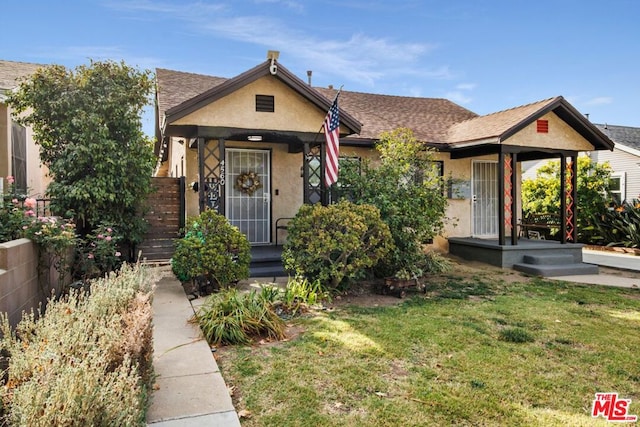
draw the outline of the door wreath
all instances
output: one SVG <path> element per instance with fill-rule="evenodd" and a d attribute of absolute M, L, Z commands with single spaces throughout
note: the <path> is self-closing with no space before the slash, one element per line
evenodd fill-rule
<path fill-rule="evenodd" d="M 236 180 L 236 188 L 240 191 L 250 196 L 258 189 L 262 187 L 262 185 L 257 174 L 254 172 L 247 172 L 239 175 Z"/>

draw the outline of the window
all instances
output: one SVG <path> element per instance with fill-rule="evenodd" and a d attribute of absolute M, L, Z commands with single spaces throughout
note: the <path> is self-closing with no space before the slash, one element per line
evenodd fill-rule
<path fill-rule="evenodd" d="M 626 191 L 625 172 L 619 173 L 612 173 L 609 183 L 609 191 L 612 197 L 614 202 L 617 206 L 621 205 L 626 198 Z"/>
<path fill-rule="evenodd" d="M 256 95 L 256 112 L 275 112 L 275 103 L 274 96 L 268 95 Z"/>
<path fill-rule="evenodd" d="M 23 192 L 27 193 L 27 166 L 26 143 L 26 129 L 16 123 L 12 123 L 12 134 L 11 141 L 12 147 L 11 151 L 12 155 L 11 159 L 12 171 L 15 181 L 14 185 L 16 189 Z"/>

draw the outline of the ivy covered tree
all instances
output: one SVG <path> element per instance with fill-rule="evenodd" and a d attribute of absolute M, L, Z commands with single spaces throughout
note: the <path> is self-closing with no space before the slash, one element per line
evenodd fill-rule
<path fill-rule="evenodd" d="M 48 168 L 52 181 L 47 190 L 54 212 L 74 214 L 80 235 L 90 234 L 100 223 L 110 223 L 117 227 L 129 244 L 140 242 L 144 229 L 144 221 L 139 214 L 139 207 L 150 191 L 154 160 L 152 143 L 141 131 L 141 116 L 143 107 L 148 104 L 153 86 L 150 71 L 140 71 L 121 63 L 91 61 L 89 65 L 83 65 L 71 70 L 59 65 L 42 67 L 23 83 L 7 102 L 15 110 L 18 122 L 33 128 L 34 138 L 40 147 L 40 158 Z"/>
<path fill-rule="evenodd" d="M 402 271 L 417 275 L 425 262 L 423 246 L 441 232 L 444 226 L 447 203 L 443 180 L 433 159 L 433 151 L 417 140 L 410 129 L 402 128 L 381 134 L 376 147 L 380 155 L 380 161 L 375 164 L 364 161 L 362 165 L 348 164 L 341 164 L 339 194 L 358 204 L 370 204 L 377 207 L 384 222 L 389 226 L 395 247 L 377 267 L 377 273 L 384 276 L 395 274 Z"/>
<path fill-rule="evenodd" d="M 577 170 L 577 198 L 576 202 L 577 214 L 576 218 L 578 230 L 578 240 L 585 243 L 590 243 L 594 232 L 593 221 L 594 216 L 599 216 L 604 213 L 613 201 L 609 192 L 611 175 L 612 171 L 608 163 L 601 163 L 594 162 L 587 156 L 579 156 Z M 560 212 L 560 188 L 561 184 L 560 175 L 560 163 L 557 159 L 546 163 L 538 169 L 535 179 L 527 179 L 522 182 L 522 203 L 523 215 Z"/>

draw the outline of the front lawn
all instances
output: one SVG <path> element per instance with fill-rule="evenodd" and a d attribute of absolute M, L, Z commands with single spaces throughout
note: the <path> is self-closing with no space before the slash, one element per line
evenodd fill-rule
<path fill-rule="evenodd" d="M 318 311 L 294 321 L 292 327 L 303 332 L 286 342 L 221 348 L 216 354 L 226 382 L 232 389 L 236 409 L 249 417 L 241 419 L 244 426 L 318 426 L 553 425 L 604 425 L 603 418 L 591 419 L 591 407 L 595 392 L 617 392 L 622 397 L 632 399 L 629 414 L 640 415 L 640 291 L 633 289 L 626 290 L 521 277 L 506 283 L 499 275 L 490 272 L 473 276 L 451 274 L 432 279 L 427 296 L 417 295 L 396 305 L 378 306 L 341 305 L 329 310 Z"/>

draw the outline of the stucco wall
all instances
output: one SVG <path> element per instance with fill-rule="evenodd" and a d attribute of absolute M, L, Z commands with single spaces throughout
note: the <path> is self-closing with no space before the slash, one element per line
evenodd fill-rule
<path fill-rule="evenodd" d="M 287 144 L 265 143 L 254 143 L 234 141 L 225 141 L 225 148 L 240 148 L 245 149 L 249 148 L 267 150 L 271 152 L 271 205 L 272 227 L 272 240 L 275 241 L 275 221 L 279 218 L 289 218 L 294 216 L 303 202 L 303 179 L 301 175 L 302 159 L 302 153 L 289 153 Z M 199 211 L 198 194 L 189 188 L 189 183 L 198 181 L 198 161 L 196 149 L 187 149 L 184 154 L 186 167 L 185 175 L 188 188 L 186 194 L 187 217 L 198 215 Z M 372 158 L 377 157 L 377 152 L 372 149 L 348 147 L 342 146 L 340 155 L 349 157 Z"/>
<path fill-rule="evenodd" d="M 555 114 L 551 112 L 540 118 L 544 120 L 548 120 L 549 128 L 549 133 L 538 133 L 535 120 L 529 125 L 516 134 L 507 139 L 502 141 L 503 144 L 530 147 L 551 148 L 578 151 L 590 151 L 595 148 L 578 133 Z"/>
<path fill-rule="evenodd" d="M 27 178 L 27 187 L 30 196 L 37 197 L 43 197 L 50 179 L 47 175 L 49 170 L 44 166 L 41 166 L 39 154 L 39 146 L 34 142 L 32 129 L 27 126 L 26 131 Z M 11 138 L 12 136 L 10 110 L 5 104 L 0 103 L 0 177 L 5 177 L 8 175 L 14 175 L 11 161 L 12 155 Z"/>
<path fill-rule="evenodd" d="M 221 126 L 248 129 L 261 129 L 306 132 L 317 132 L 325 119 L 326 111 L 321 110 L 275 77 L 271 76 L 265 76 L 210 104 L 178 120 L 174 124 L 180 125 L 195 124 L 203 126 Z M 274 96 L 275 107 L 273 112 L 256 112 L 256 102 L 255 98 L 257 94 Z"/>

